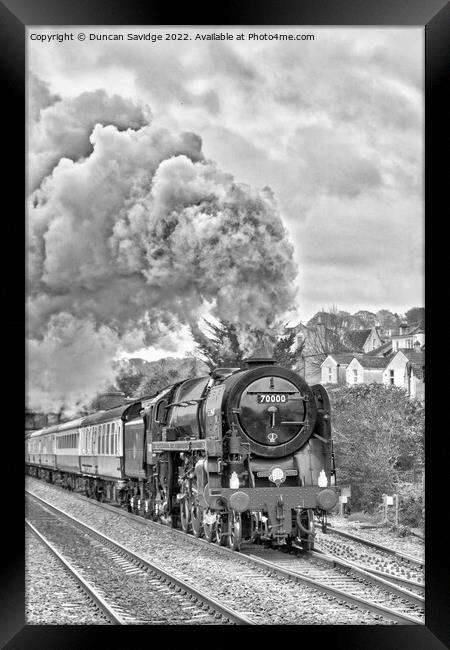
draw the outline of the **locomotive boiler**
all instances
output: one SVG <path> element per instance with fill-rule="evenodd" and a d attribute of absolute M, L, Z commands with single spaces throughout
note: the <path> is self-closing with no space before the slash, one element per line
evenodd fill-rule
<path fill-rule="evenodd" d="M 243 538 L 270 542 L 277 545 L 296 545 L 308 549 L 314 546 L 314 513 L 323 521 L 337 502 L 334 460 L 332 444 L 329 399 L 322 385 L 309 386 L 296 372 L 275 365 L 268 357 L 247 359 L 245 368 L 217 368 L 206 377 L 191 379 L 174 385 L 141 403 L 144 422 L 143 461 L 135 478 L 139 480 L 139 489 L 135 489 L 134 508 L 137 499 L 148 515 L 170 522 L 178 519 L 182 529 L 237 550 Z M 139 449 L 139 419 L 125 421 L 125 441 L 131 437 L 126 432 L 134 430 L 133 444 L 125 443 L 125 474 L 134 473 L 129 451 Z"/>

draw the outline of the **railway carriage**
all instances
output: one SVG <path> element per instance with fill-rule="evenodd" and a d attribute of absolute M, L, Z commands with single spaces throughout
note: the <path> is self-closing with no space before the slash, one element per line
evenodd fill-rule
<path fill-rule="evenodd" d="M 78 419 L 57 425 L 55 434 L 56 440 L 55 448 L 56 460 L 56 466 L 59 472 L 68 474 L 66 479 L 67 487 L 73 488 L 75 477 L 80 474 L 80 461 L 79 450 L 80 428 L 83 418 Z"/>
<path fill-rule="evenodd" d="M 80 466 L 81 474 L 85 479 L 86 493 L 91 496 L 116 502 L 120 501 L 120 493 L 125 484 L 124 464 L 123 460 L 124 444 L 123 440 L 124 432 L 124 424 L 128 417 L 132 417 L 140 411 L 140 400 L 134 403 L 95 413 L 83 419 L 80 429 Z"/>
<path fill-rule="evenodd" d="M 40 478 L 47 478 L 52 476 L 52 472 L 56 470 L 57 466 L 55 448 L 55 436 L 57 429 L 56 425 L 42 430 L 31 432 L 26 439 L 26 454 L 28 462 L 33 469 L 34 475 Z"/>

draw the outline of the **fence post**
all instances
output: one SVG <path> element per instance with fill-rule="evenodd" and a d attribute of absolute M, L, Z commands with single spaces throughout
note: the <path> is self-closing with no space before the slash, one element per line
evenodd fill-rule
<path fill-rule="evenodd" d="M 395 524 L 398 528 L 399 522 L 399 498 L 398 494 L 395 494 L 394 496 L 395 516 Z"/>

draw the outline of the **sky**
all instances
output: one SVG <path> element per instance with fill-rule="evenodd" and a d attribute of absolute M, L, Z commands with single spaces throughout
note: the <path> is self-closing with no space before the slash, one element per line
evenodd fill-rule
<path fill-rule="evenodd" d="M 82 239 L 73 230 L 73 213 L 116 212 L 113 240 L 119 254 L 113 263 L 133 267 L 138 228 L 143 225 L 143 172 L 150 168 L 156 209 L 168 210 L 164 190 L 170 183 L 192 188 L 191 203 L 199 202 L 199 188 L 215 204 L 208 214 L 217 214 L 239 200 L 262 216 L 252 236 L 248 230 L 247 248 L 232 235 L 234 249 L 242 257 L 253 246 L 246 272 L 251 275 L 251 260 L 264 280 L 260 306 L 255 300 L 253 309 L 280 310 L 292 299 L 290 319 L 306 321 L 318 310 L 334 305 L 347 311 L 388 309 L 400 313 L 424 303 L 423 123 L 424 119 L 423 68 L 424 28 L 247 28 L 71 27 L 29 27 L 27 45 L 28 75 L 28 184 L 33 210 L 31 240 L 34 244 L 31 320 L 33 324 L 32 340 L 49 343 L 63 327 L 53 320 L 58 312 L 84 318 L 111 303 L 102 266 L 113 262 L 100 254 L 95 272 L 82 259 L 82 252 L 108 231 L 104 221 L 85 220 Z M 215 315 L 224 315 L 237 297 L 224 295 L 224 274 L 198 302 L 191 298 L 199 314 L 214 297 L 213 286 L 223 302 Z M 160 349 L 175 352 L 171 335 L 165 348 L 162 331 L 156 341 L 141 341 L 137 333 L 133 345 L 121 345 L 134 355 L 142 342 L 154 359 Z M 198 248 L 197 229 L 206 228 L 198 214 L 185 227 L 183 241 Z M 152 324 L 173 333 L 173 323 L 154 312 Z M 314 40 L 266 40 L 274 35 L 314 35 Z M 134 191 L 139 198 L 125 224 L 122 212 Z M 124 292 L 123 276 L 109 281 L 109 294 Z M 184 324 L 177 328 L 177 348 L 188 349 Z M 198 40 L 195 35 L 233 34 L 233 40 Z M 119 203 L 113 199 L 124 175 L 131 178 Z M 127 34 L 162 36 L 164 40 L 128 40 Z M 76 293 L 67 290 L 68 282 L 84 272 Z M 79 295 L 96 285 L 88 307 Z M 78 326 L 65 315 L 64 327 L 74 335 Z M 177 301 L 186 294 L 179 276 L 176 285 Z M 102 346 L 109 333 L 105 330 L 98 345 L 102 356 L 110 353 Z M 165 40 L 167 34 L 176 32 L 189 40 Z M 96 326 L 112 327 L 112 321 L 95 318 Z M 142 258 L 156 250 L 150 238 Z M 122 170 L 112 183 L 112 162 Z M 200 265 L 213 278 L 209 259 Z M 144 289 L 134 277 L 136 297 Z M 123 332 L 113 327 L 114 335 L 123 343 Z M 111 202 L 97 203 L 102 191 Z M 161 151 L 161 160 L 152 158 L 150 151 Z M 124 40 L 102 40 L 120 33 Z M 85 320 L 81 329 L 86 335 L 91 325 Z M 217 263 L 227 264 L 230 249 Z M 253 293 L 259 289 L 256 280 L 251 282 Z M 236 183 L 243 194 L 236 198 Z M 243 286 L 239 277 L 232 286 Z M 253 32 L 262 38 L 248 39 Z"/>

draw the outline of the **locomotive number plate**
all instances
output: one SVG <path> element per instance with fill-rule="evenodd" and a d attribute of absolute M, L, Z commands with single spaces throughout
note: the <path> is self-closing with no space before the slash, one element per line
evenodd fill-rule
<path fill-rule="evenodd" d="M 257 393 L 257 403 L 284 403 L 288 401 L 288 395 L 281 393 Z"/>

